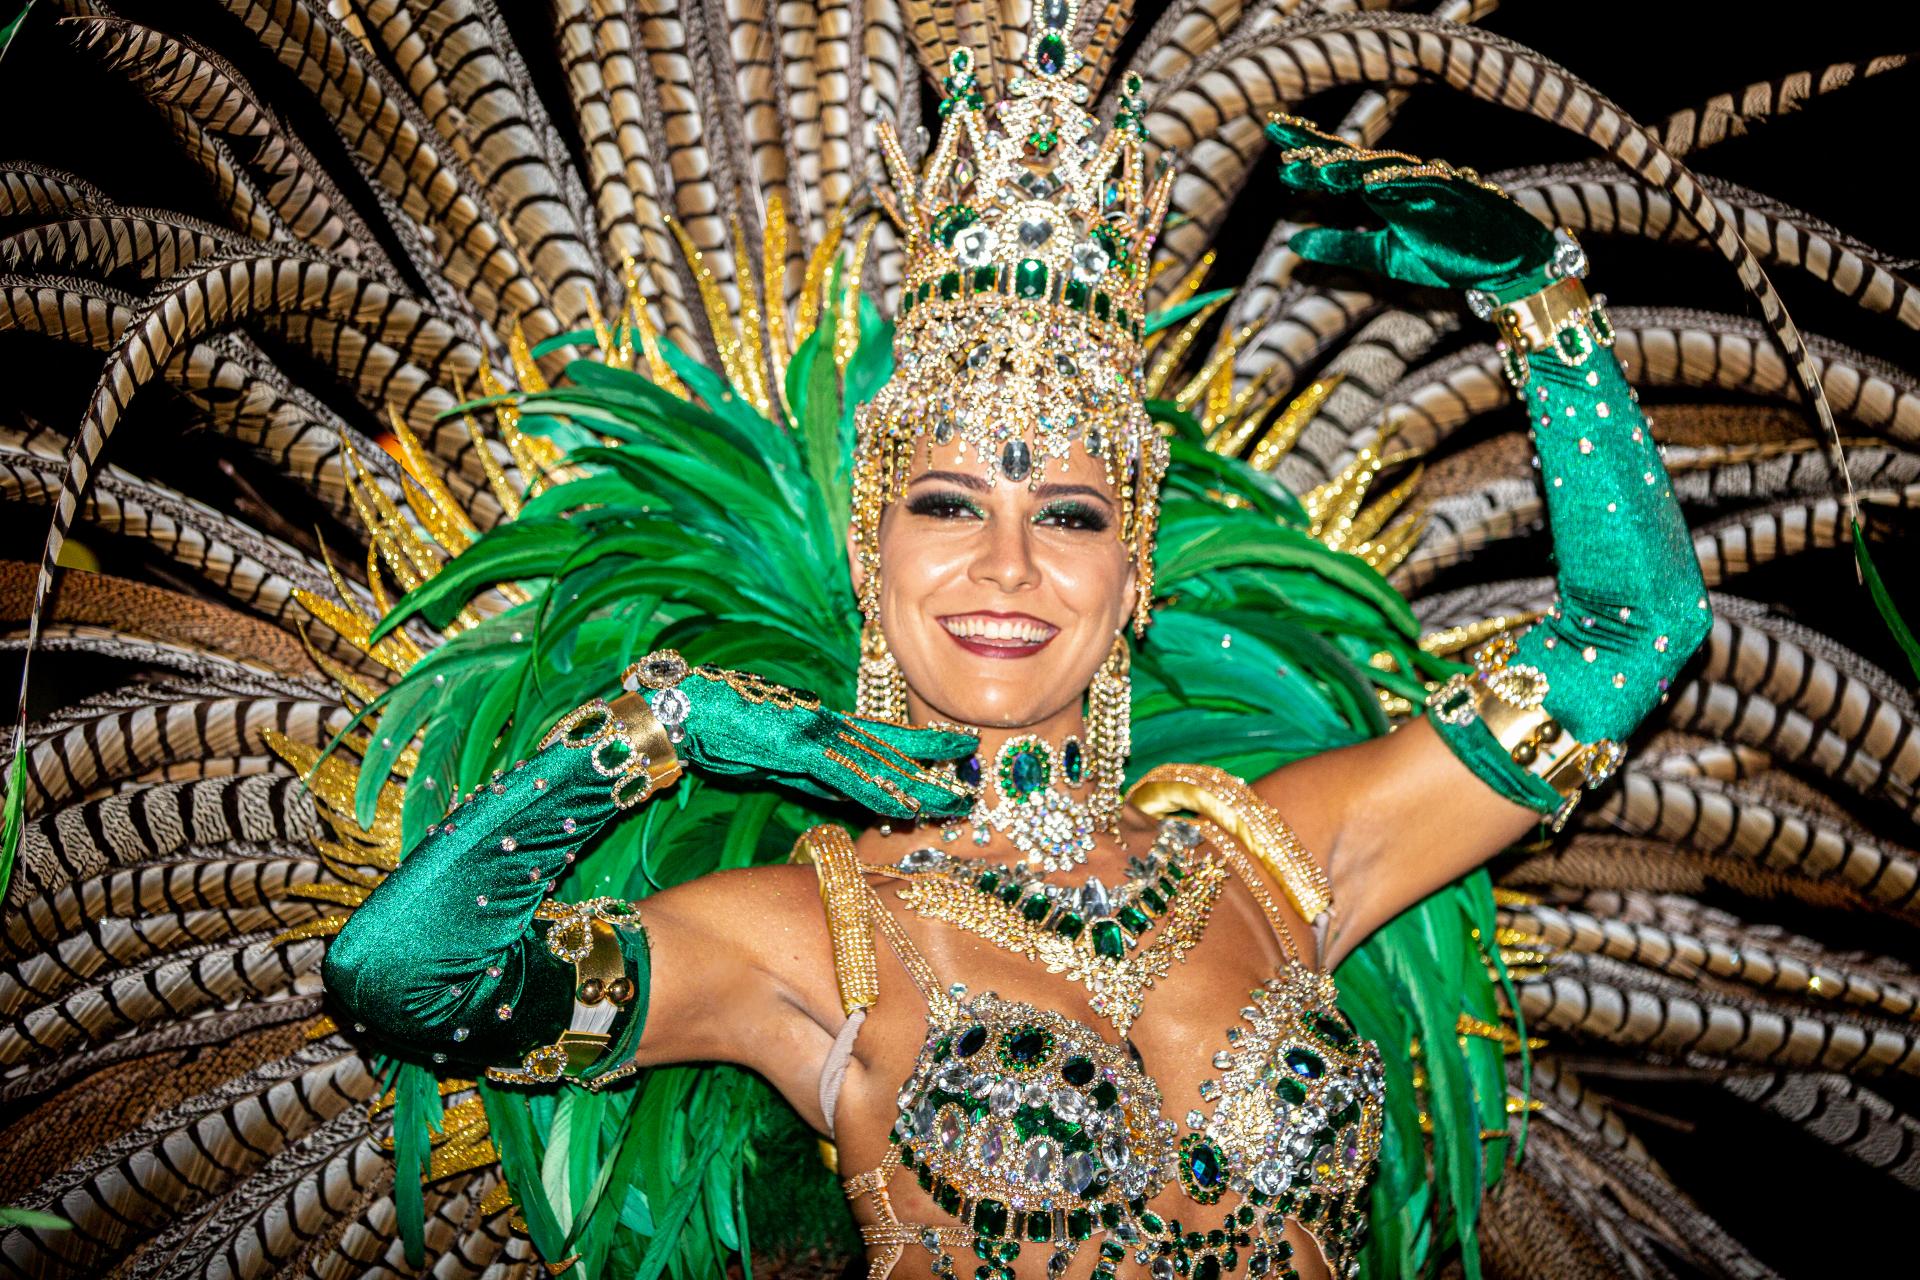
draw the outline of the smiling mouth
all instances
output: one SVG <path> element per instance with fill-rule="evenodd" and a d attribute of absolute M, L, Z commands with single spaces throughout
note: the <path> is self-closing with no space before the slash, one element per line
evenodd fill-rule
<path fill-rule="evenodd" d="M 962 648 L 977 655 L 998 658 L 1016 658 L 1030 656 L 1040 651 L 1059 633 L 1059 628 L 1026 614 L 1006 614 L 983 612 L 942 616 L 938 620 L 951 638 Z"/>

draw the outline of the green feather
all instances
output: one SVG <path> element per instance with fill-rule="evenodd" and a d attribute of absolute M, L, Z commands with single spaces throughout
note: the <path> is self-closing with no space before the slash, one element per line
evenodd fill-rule
<path fill-rule="evenodd" d="M 0 816 L 0 903 L 4 902 L 18 848 L 23 841 L 25 820 L 24 799 L 26 772 L 26 751 L 23 732 L 9 764 L 3 812 Z"/>
<path fill-rule="evenodd" d="M 1920 680 L 1920 643 L 1898 610 L 1871 557 L 1865 536 L 1856 518 L 1850 522 L 1853 547 L 1858 568 L 1878 611 L 1907 659 L 1916 678 Z M 4 888 L 4 877 L 0 875 L 0 888 Z"/>

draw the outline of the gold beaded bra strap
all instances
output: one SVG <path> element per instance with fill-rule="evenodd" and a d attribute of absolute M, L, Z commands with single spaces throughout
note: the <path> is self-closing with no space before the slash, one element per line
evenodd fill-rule
<path fill-rule="evenodd" d="M 1264 877 L 1259 875 L 1236 839 L 1225 831 L 1211 823 L 1200 823 L 1203 832 L 1216 851 L 1218 857 L 1244 884 L 1267 920 L 1288 962 L 1298 966 L 1302 961 L 1290 927 L 1266 885 Z"/>
<path fill-rule="evenodd" d="M 828 923 L 843 1011 L 848 1015 L 871 1008 L 879 999 L 876 932 L 885 937 L 934 1014 L 945 1015 L 952 1006 L 946 989 L 866 878 L 873 869 L 860 861 L 850 836 L 839 826 L 823 824 L 803 833 L 790 856 L 790 862 L 814 865 Z"/>
<path fill-rule="evenodd" d="M 1252 853 L 1279 882 L 1302 919 L 1311 925 L 1332 908 L 1330 885 L 1323 868 L 1305 851 L 1284 819 L 1252 791 L 1245 781 L 1217 767 L 1179 764 L 1156 767 L 1134 784 L 1127 801 L 1154 817 L 1164 817 L 1185 810 L 1219 825 L 1241 847 Z"/>
<path fill-rule="evenodd" d="M 824 823 L 803 833 L 790 856 L 790 862 L 814 865 L 828 920 L 837 978 L 844 1010 L 849 1017 L 873 1007 L 878 997 L 876 931 L 885 937 L 936 1016 L 949 1015 L 954 1004 L 932 970 L 865 877 L 869 868 L 859 860 L 852 839 L 839 827 Z M 888 1183 L 899 1166 L 900 1148 L 891 1145 L 880 1166 L 844 1180 L 842 1189 L 849 1200 L 867 1199 L 876 1221 L 860 1225 L 863 1241 L 871 1250 L 869 1280 L 886 1280 L 909 1243 L 924 1243 L 930 1233 L 944 1246 L 959 1247 L 972 1242 L 973 1232 L 956 1227 L 901 1223 L 892 1205 Z"/>

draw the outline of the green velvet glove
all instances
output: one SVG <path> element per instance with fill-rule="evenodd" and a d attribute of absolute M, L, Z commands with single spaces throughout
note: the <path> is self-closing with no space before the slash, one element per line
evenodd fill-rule
<path fill-rule="evenodd" d="M 418 1057 L 476 1067 L 518 1066 L 529 1051 L 555 1041 L 574 1022 L 575 966 L 545 945 L 555 922 L 535 917 L 579 848 L 623 807 L 614 797 L 635 804 L 646 790 L 630 771 L 609 776 L 606 765 L 631 759 L 639 745 L 588 709 L 608 705 L 591 703 L 561 722 L 572 727 L 555 735 L 537 753 L 460 798 L 442 822 L 434 825 L 358 908 L 328 948 L 322 974 L 328 993 L 357 1031 L 371 1031 L 387 1048 Z M 616 928 L 632 996 L 612 1019 L 613 1044 L 594 1074 L 613 1069 L 628 1058 L 644 1024 L 648 973 L 645 933 L 634 915 Z M 645 714 L 634 698 L 627 708 Z"/>
<path fill-rule="evenodd" d="M 1294 235 L 1289 246 L 1308 259 L 1381 273 L 1412 284 L 1464 288 L 1475 311 L 1501 326 L 1503 367 L 1529 415 L 1559 569 L 1559 597 L 1541 621 L 1520 635 L 1506 663 L 1543 675 L 1548 689 L 1539 706 L 1581 744 L 1622 741 L 1662 698 L 1670 682 L 1711 629 L 1711 615 L 1692 540 L 1638 402 L 1611 350 L 1613 332 L 1602 305 L 1584 294 L 1585 256 L 1570 234 L 1549 229 L 1475 174 L 1401 153 L 1362 150 L 1291 117 L 1275 117 L 1267 132 L 1283 149 L 1281 176 L 1291 187 L 1358 197 L 1388 225 L 1372 232 L 1317 227 Z M 1519 761 L 1477 717 L 1454 721 L 1435 714 L 1431 723 L 1468 767 L 1505 797 L 1544 813 L 1567 812 L 1562 795 Z"/>
<path fill-rule="evenodd" d="M 654 712 L 689 765 L 699 772 L 759 777 L 826 798 L 845 797 L 878 814 L 895 817 L 954 817 L 970 811 L 974 797 L 968 788 L 925 769 L 920 762 L 945 761 L 970 755 L 978 746 L 977 737 L 954 731 L 906 727 L 823 709 L 818 695 L 709 665 L 689 668 L 678 655 L 667 649 L 629 667 L 625 687 L 645 691 Z"/>
<path fill-rule="evenodd" d="M 1647 423 L 1612 351 L 1599 345 L 1581 365 L 1566 365 L 1558 355 L 1540 351 L 1524 356 L 1525 382 L 1518 394 L 1530 415 L 1558 567 L 1558 597 L 1542 619 L 1519 636 L 1509 663 L 1534 667 L 1546 677 L 1550 690 L 1541 704 L 1580 742 L 1623 741 L 1664 696 L 1670 682 L 1710 631 L 1712 619 L 1696 553 Z M 1475 773 L 1506 797 L 1543 813 L 1563 812 L 1563 798 L 1533 773 L 1519 766 L 1478 720 L 1462 725 L 1432 716 L 1434 726 Z"/>
<path fill-rule="evenodd" d="M 1555 259 L 1558 244 L 1552 230 L 1472 172 L 1398 152 L 1362 149 L 1303 120 L 1276 114 L 1266 128 L 1267 135 L 1282 148 L 1280 179 L 1296 189 L 1345 196 L 1355 195 L 1386 224 L 1378 230 L 1317 227 L 1299 231 L 1288 246 L 1305 259 L 1382 275 L 1414 285 L 1483 289 L 1504 301 L 1514 287 L 1523 289 Z"/>
<path fill-rule="evenodd" d="M 562 719 L 538 752 L 479 787 L 437 823 L 357 909 L 329 948 L 322 974 L 328 991 L 356 1029 L 370 1031 L 390 1048 L 439 1063 L 511 1068 L 585 1022 L 610 1037 L 607 1050 L 577 1076 L 590 1083 L 622 1069 L 644 1029 L 650 968 L 639 914 L 621 903 L 605 903 L 596 914 L 618 942 L 627 999 L 586 1009 L 577 999 L 584 982 L 552 931 L 583 928 L 582 922 L 543 918 L 558 913 L 548 897 L 580 847 L 621 810 L 639 803 L 678 774 L 670 753 L 697 769 L 779 781 L 895 816 L 965 813 L 972 801 L 967 789 L 924 770 L 913 758 L 948 759 L 975 751 L 976 737 L 942 730 L 910 729 L 824 711 L 813 695 L 714 667 L 689 669 L 677 654 L 665 650 L 631 666 L 623 681 L 631 690 L 611 704 L 595 700 Z"/>

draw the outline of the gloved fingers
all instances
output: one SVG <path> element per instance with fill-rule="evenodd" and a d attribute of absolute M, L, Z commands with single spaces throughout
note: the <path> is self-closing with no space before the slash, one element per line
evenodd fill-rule
<path fill-rule="evenodd" d="M 853 768 L 862 778 L 914 812 L 924 808 L 944 817 L 966 812 L 971 806 L 973 793 L 954 778 L 934 772 L 867 732 L 850 720 L 826 752 L 844 767 Z"/>
<path fill-rule="evenodd" d="M 1404 151 L 1365 149 L 1296 117 L 1275 115 L 1266 128 L 1267 136 L 1282 148 L 1278 173 L 1284 183 L 1300 190 L 1345 194 L 1361 191 L 1375 170 L 1402 169 L 1427 163 Z"/>
<path fill-rule="evenodd" d="M 1357 229 L 1326 227 L 1309 227 L 1296 232 L 1288 240 L 1288 248 L 1310 261 L 1375 273 L 1384 273 L 1386 268 L 1386 240 L 1390 233 L 1385 229 Z"/>
<path fill-rule="evenodd" d="M 834 768 L 828 782 L 840 793 L 871 811 L 886 816 L 905 818 L 918 817 L 926 803 L 911 790 L 912 783 L 902 775 L 891 775 L 885 770 L 875 766 L 870 758 L 854 759 L 857 752 L 850 739 L 840 745 L 846 749 L 830 747 L 824 749 L 823 758 Z"/>
<path fill-rule="evenodd" d="M 957 759 L 974 753 L 978 747 L 978 737 L 955 729 L 931 727 L 908 727 L 858 716 L 842 715 L 842 719 L 847 725 L 883 742 L 903 755 L 922 762 Z"/>
<path fill-rule="evenodd" d="M 1552 259 L 1556 245 L 1550 228 L 1506 195 L 1461 176 L 1434 175 L 1401 177 L 1369 184 L 1362 193 L 1366 204 L 1385 222 L 1400 229 L 1403 240 L 1432 262 L 1438 274 L 1462 286 L 1479 284 L 1490 275 L 1537 269 Z"/>
<path fill-rule="evenodd" d="M 1308 260 L 1362 271 L 1421 286 L 1438 287 L 1455 287 L 1457 282 L 1437 272 L 1417 253 L 1412 251 L 1392 228 L 1372 230 L 1354 230 L 1331 228 L 1306 228 L 1289 238 L 1289 247 Z"/>

